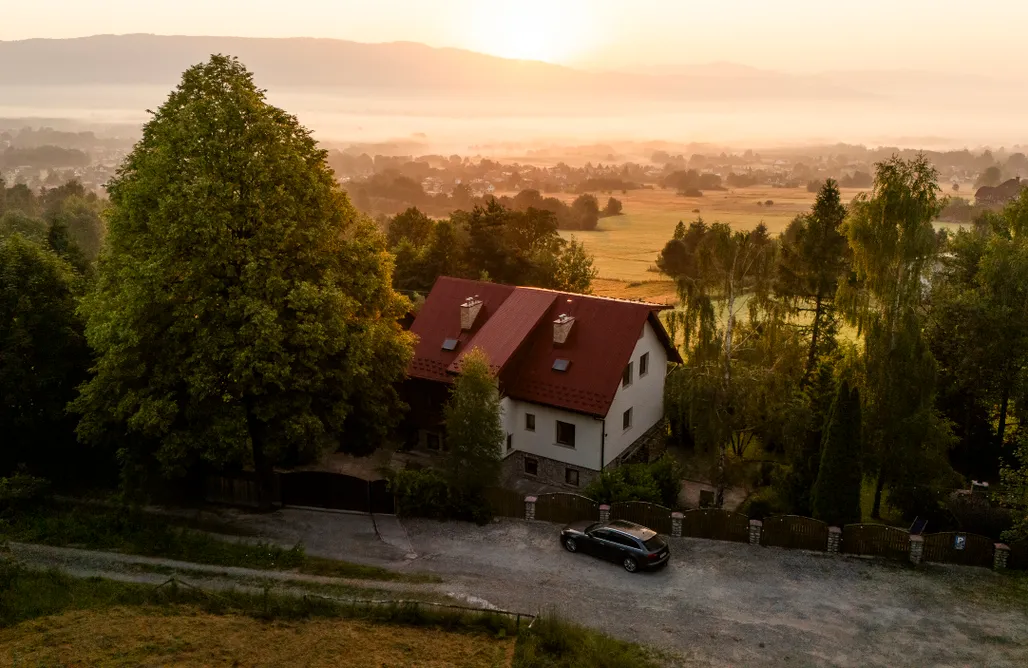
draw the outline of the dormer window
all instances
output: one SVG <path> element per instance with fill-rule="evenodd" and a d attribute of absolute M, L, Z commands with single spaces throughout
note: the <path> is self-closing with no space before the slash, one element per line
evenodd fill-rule
<path fill-rule="evenodd" d="M 448 338 L 444 340 L 442 346 L 442 350 L 447 351 L 454 351 L 457 347 L 459 342 L 458 339 Z"/>
<path fill-rule="evenodd" d="M 566 372 L 569 366 L 570 361 L 566 359 L 556 359 L 553 363 L 552 370 L 560 372 Z"/>

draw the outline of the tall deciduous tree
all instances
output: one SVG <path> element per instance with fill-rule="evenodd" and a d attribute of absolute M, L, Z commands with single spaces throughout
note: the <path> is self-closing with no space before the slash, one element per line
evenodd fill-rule
<path fill-rule="evenodd" d="M 27 464 L 37 473 L 52 475 L 56 467 L 75 461 L 71 450 L 76 447 L 73 421 L 65 411 L 65 406 L 75 395 L 76 387 L 85 379 L 90 360 L 81 322 L 76 313 L 77 278 L 69 265 L 49 250 L 16 234 L 0 241 L 0 435 L 0 475 L 6 475 L 14 465 Z"/>
<path fill-rule="evenodd" d="M 745 328 L 743 338 L 736 339 L 738 314 L 745 308 L 752 326 L 771 308 L 770 292 L 777 246 L 762 225 L 748 232 L 734 231 L 724 222 L 708 226 L 699 218 L 687 229 L 681 224 L 658 257 L 658 265 L 663 272 L 675 279 L 684 314 L 682 323 L 686 346 L 690 347 L 688 359 L 691 392 L 707 398 L 710 440 L 718 449 L 716 505 L 720 508 L 724 499 L 726 453 L 733 437 L 738 431 L 735 424 L 737 388 L 733 385 L 733 367 L 739 352 L 751 337 L 760 335 L 760 328 L 753 326 Z"/>
<path fill-rule="evenodd" d="M 360 219 L 336 184 L 321 149 L 296 118 L 269 104 L 245 67 L 235 59 L 219 55 L 186 71 L 180 84 L 144 127 L 143 136 L 107 188 L 111 198 L 107 242 L 94 290 L 83 302 L 88 338 L 98 357 L 93 376 L 72 406 L 82 415 L 78 432 L 85 440 L 101 440 L 107 434 L 121 435 L 126 472 L 157 462 L 165 474 L 183 473 L 198 462 L 216 466 L 251 464 L 259 476 L 261 505 L 269 504 L 271 466 L 289 456 L 312 457 L 331 447 L 367 448 L 344 431 L 358 407 L 375 406 L 377 420 L 388 420 L 398 412 L 391 384 L 401 376 L 411 355 L 411 342 L 396 323 L 407 303 L 390 288 L 391 261 L 371 224 Z"/>
<path fill-rule="evenodd" d="M 945 462 L 944 453 L 949 444 L 948 426 L 934 410 L 936 364 L 923 336 L 923 311 L 927 281 L 936 259 L 937 241 L 932 225 L 940 210 L 939 188 L 936 170 L 923 155 L 909 161 L 895 157 L 878 165 L 872 193 L 857 195 L 846 226 L 857 280 L 840 286 L 839 301 L 851 323 L 857 326 L 865 341 L 861 371 L 865 418 L 865 470 L 877 481 L 872 515 L 879 518 L 883 488 L 887 483 L 908 486 L 927 482 Z"/>
<path fill-rule="evenodd" d="M 495 483 L 499 473 L 504 432 L 500 416 L 500 402 L 496 380 L 490 371 L 489 362 L 484 353 L 476 348 L 463 358 L 460 373 L 454 383 L 449 401 L 445 409 L 445 424 L 448 450 L 447 469 L 451 489 L 468 499 L 480 494 L 484 488 Z"/>
<path fill-rule="evenodd" d="M 860 504 L 862 483 L 861 462 L 861 412 L 859 392 L 856 387 L 851 389 L 847 381 L 843 381 L 839 388 L 824 435 L 820 464 L 816 482 L 812 491 L 812 508 L 814 517 L 835 526 L 858 522 L 861 518 L 861 508 Z"/>
<path fill-rule="evenodd" d="M 847 212 L 842 203 L 837 183 L 829 178 L 820 189 L 811 212 L 794 219 L 782 235 L 780 256 L 776 271 L 775 292 L 785 300 L 792 314 L 809 317 L 809 326 L 803 324 L 810 338 L 804 376 L 809 377 L 816 366 L 818 354 L 833 347 L 837 326 L 835 308 L 835 297 L 839 282 L 848 270 L 848 250 L 846 237 L 841 228 Z"/>

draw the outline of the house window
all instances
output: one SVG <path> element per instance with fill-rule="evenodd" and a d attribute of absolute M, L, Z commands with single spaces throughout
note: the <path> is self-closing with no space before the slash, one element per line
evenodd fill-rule
<path fill-rule="evenodd" d="M 506 450 L 509 451 L 512 449 L 512 434 L 508 433 L 507 435 L 506 444 Z"/>
<path fill-rule="evenodd" d="M 525 414 L 525 430 L 535 432 L 535 414 Z"/>
<path fill-rule="evenodd" d="M 560 421 L 556 421 L 556 440 L 558 444 L 571 447 L 575 447 L 575 425 L 573 424 Z"/>
<path fill-rule="evenodd" d="M 648 369 L 649 353 L 644 353 L 639 360 L 640 364 L 639 369 L 639 376 L 642 377 L 648 373 Z"/>
<path fill-rule="evenodd" d="M 526 457 L 524 460 L 524 474 L 534 476 L 538 475 L 538 460 L 532 458 Z"/>
<path fill-rule="evenodd" d="M 629 361 L 628 365 L 624 368 L 622 383 L 623 387 L 627 387 L 631 385 L 633 380 L 633 363 Z"/>
<path fill-rule="evenodd" d="M 565 480 L 567 484 L 575 486 L 579 486 L 579 471 L 574 469 L 566 468 L 565 473 Z"/>
<path fill-rule="evenodd" d="M 623 429 L 626 430 L 630 429 L 632 425 L 632 407 L 623 412 Z"/>
<path fill-rule="evenodd" d="M 426 432 L 426 445 L 427 449 L 436 451 L 440 450 L 440 439 L 439 434 L 432 432 Z"/>

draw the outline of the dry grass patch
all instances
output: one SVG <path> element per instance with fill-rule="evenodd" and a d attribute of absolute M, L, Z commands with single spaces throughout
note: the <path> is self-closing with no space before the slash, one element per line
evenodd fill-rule
<path fill-rule="evenodd" d="M 0 631 L 0 665 L 215 666 L 227 665 L 260 666 L 418 666 L 427 668 L 459 666 L 472 668 L 510 666 L 514 651 L 515 638 L 497 638 L 481 633 L 453 633 L 433 629 L 369 623 L 361 620 L 315 619 L 304 621 L 263 621 L 246 616 L 209 614 L 188 605 L 169 608 L 145 607 L 118 607 L 101 611 L 75 611 L 25 622 Z"/>

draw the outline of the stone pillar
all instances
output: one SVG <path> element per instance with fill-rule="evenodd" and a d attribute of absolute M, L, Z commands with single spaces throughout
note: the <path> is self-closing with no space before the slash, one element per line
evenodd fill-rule
<path fill-rule="evenodd" d="M 672 537 L 680 538 L 682 535 L 682 527 L 684 516 L 684 514 L 680 512 L 675 512 L 671 513 L 672 525 L 671 533 Z"/>
<path fill-rule="evenodd" d="M 535 508 L 537 497 L 535 496 L 525 496 L 525 520 L 535 520 Z"/>
<path fill-rule="evenodd" d="M 828 536 L 827 549 L 828 553 L 839 553 L 840 548 L 842 528 L 831 526 L 828 530 Z"/>
<path fill-rule="evenodd" d="M 910 535 L 910 548 L 909 557 L 912 564 L 919 565 L 922 561 L 924 544 L 923 546 L 923 537 L 919 535 Z"/>
<path fill-rule="evenodd" d="M 603 504 L 599 506 L 599 522 L 606 523 L 610 521 L 610 505 Z"/>
<path fill-rule="evenodd" d="M 750 520 L 749 525 L 750 525 L 749 532 L 749 543 L 752 545 L 760 545 L 761 541 L 762 521 L 758 520 Z"/>
<path fill-rule="evenodd" d="M 1007 545 L 1000 543 L 996 543 L 995 546 L 994 561 L 993 568 L 996 570 L 1002 570 L 1006 568 L 1010 549 Z"/>

